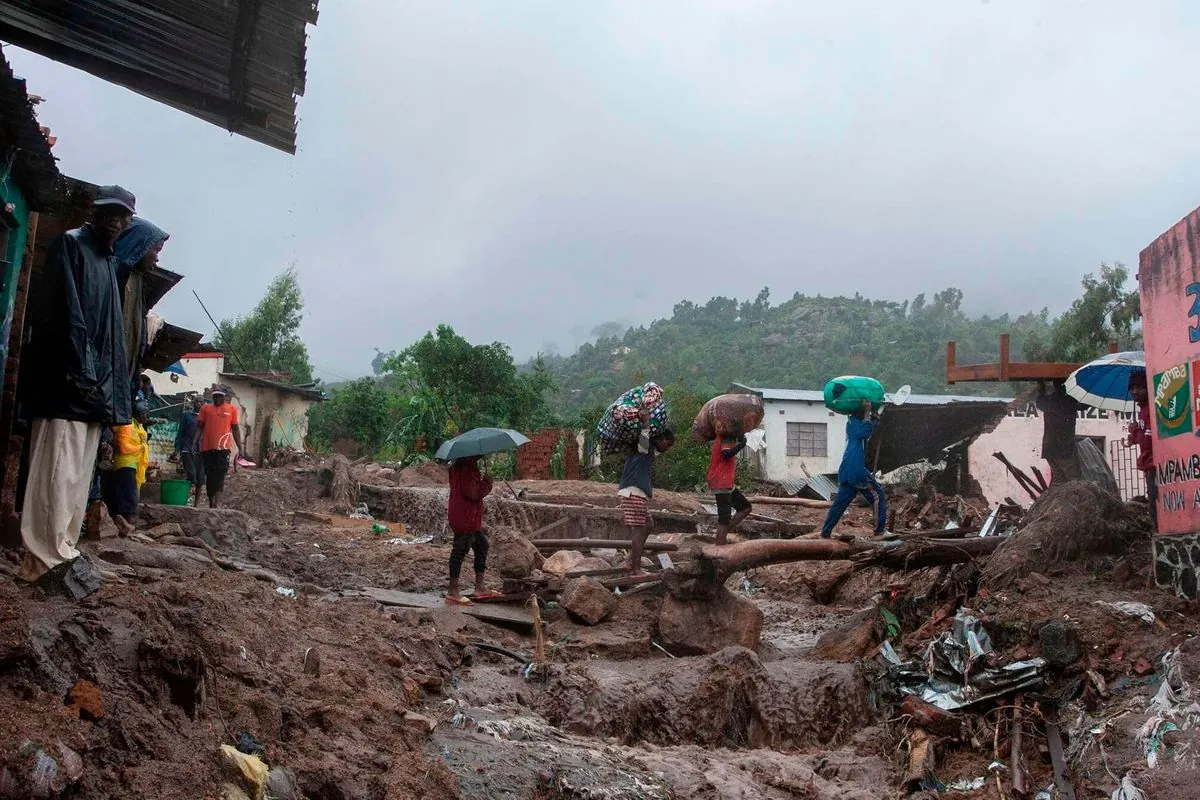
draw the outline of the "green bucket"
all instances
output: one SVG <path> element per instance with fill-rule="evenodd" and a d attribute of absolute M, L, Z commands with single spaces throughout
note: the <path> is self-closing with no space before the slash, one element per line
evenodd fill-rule
<path fill-rule="evenodd" d="M 189 500 L 191 488 L 190 482 L 186 480 L 162 480 L 160 487 L 160 501 L 161 505 L 186 506 Z"/>

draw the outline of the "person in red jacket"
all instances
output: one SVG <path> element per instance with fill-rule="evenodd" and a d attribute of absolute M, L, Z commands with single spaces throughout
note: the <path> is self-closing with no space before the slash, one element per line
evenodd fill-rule
<path fill-rule="evenodd" d="M 740 490 L 735 487 L 736 458 L 746 445 L 746 437 L 738 430 L 735 436 L 718 436 L 712 445 L 707 480 L 708 487 L 715 495 L 718 511 L 718 524 L 715 536 L 715 544 L 720 545 L 726 544 L 728 534 L 751 513 L 752 507 Z"/>
<path fill-rule="evenodd" d="M 1147 498 L 1152 521 L 1157 525 L 1157 499 L 1158 495 L 1151 429 L 1151 416 L 1146 372 L 1138 370 L 1131 374 L 1129 381 L 1129 389 L 1137 407 L 1137 417 L 1129 426 L 1129 435 L 1126 441 L 1128 446 L 1139 446 L 1139 453 L 1136 464 L 1145 477 Z"/>
<path fill-rule="evenodd" d="M 484 576 L 488 549 L 488 541 L 482 529 L 484 498 L 492 491 L 493 485 L 491 479 L 481 474 L 478 463 L 479 456 L 453 460 L 449 472 L 449 484 L 448 521 L 453 534 L 453 543 L 449 563 L 449 584 L 446 596 L 448 602 L 467 606 L 471 602 L 462 596 L 459 589 L 459 579 L 463 563 L 468 552 L 474 551 L 475 597 L 485 596 Z"/>

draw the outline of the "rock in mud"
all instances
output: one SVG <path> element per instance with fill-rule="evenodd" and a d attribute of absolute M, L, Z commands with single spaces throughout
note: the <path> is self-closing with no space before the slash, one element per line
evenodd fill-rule
<path fill-rule="evenodd" d="M 586 556 L 578 551 L 557 551 L 544 561 L 541 569 L 544 573 L 562 576 L 568 573 L 598 569 L 604 569 L 612 567 L 609 563 L 599 558 Z"/>
<path fill-rule="evenodd" d="M 663 604 L 659 617 L 659 630 L 663 646 L 676 655 L 693 655 L 713 653 L 730 646 L 739 646 L 754 650 L 759 647 L 763 620 L 762 610 L 753 602 L 737 595 L 722 587 L 712 600 L 679 600 L 668 595 Z"/>
<path fill-rule="evenodd" d="M 55 595 L 64 595 L 77 601 L 97 591 L 103 586 L 104 580 L 101 574 L 96 570 L 87 557 L 82 555 L 70 561 L 57 565 L 38 579 L 37 586 L 48 594 Z"/>
<path fill-rule="evenodd" d="M 274 767 L 269 770 L 266 785 L 266 795 L 274 800 L 302 800 L 295 774 L 290 768 Z"/>
<path fill-rule="evenodd" d="M 568 582 L 560 594 L 558 600 L 559 604 L 573 616 L 589 625 L 595 625 L 607 618 L 617 606 L 618 600 L 600 581 L 589 577 L 580 577 Z"/>
<path fill-rule="evenodd" d="M 506 578 L 522 578 L 527 576 L 535 569 L 541 566 L 543 559 L 535 545 L 519 532 L 506 528 L 494 528 L 489 530 L 487 535 L 490 546 L 489 556 L 490 567 Z"/>
<path fill-rule="evenodd" d="M 185 535 L 183 528 L 179 523 L 172 522 L 157 525 L 147 530 L 146 535 L 154 539 L 156 539 L 168 536 L 181 537 Z"/>
<path fill-rule="evenodd" d="M 1082 654 L 1082 647 L 1078 631 L 1074 626 L 1063 622 L 1051 621 L 1042 626 L 1039 632 L 1039 638 L 1042 656 L 1051 667 L 1062 670 L 1078 661 Z"/>

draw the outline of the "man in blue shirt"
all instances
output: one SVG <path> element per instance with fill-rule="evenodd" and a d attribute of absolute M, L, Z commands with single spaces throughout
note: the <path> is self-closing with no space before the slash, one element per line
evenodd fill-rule
<path fill-rule="evenodd" d="M 186 477 L 192 485 L 195 493 L 194 506 L 199 507 L 201 488 L 205 485 L 206 479 L 201 453 L 194 446 L 194 440 L 198 423 L 198 412 L 203 403 L 203 396 L 197 395 L 191 398 L 181 415 L 175 446 Z"/>
<path fill-rule="evenodd" d="M 886 502 L 883 488 L 868 469 L 866 463 L 866 445 L 878 423 L 879 417 L 870 402 L 864 400 L 862 408 L 848 417 L 846 432 L 847 442 L 838 473 L 839 487 L 822 529 L 822 538 L 830 539 L 833 530 L 853 500 L 860 493 L 875 506 L 875 534 L 886 533 Z"/>

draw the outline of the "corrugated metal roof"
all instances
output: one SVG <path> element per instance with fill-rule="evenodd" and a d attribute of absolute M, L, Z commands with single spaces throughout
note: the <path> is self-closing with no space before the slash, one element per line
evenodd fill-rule
<path fill-rule="evenodd" d="M 764 400 L 824 403 L 823 391 L 811 390 L 762 388 L 752 387 L 737 383 L 732 383 L 730 391 L 745 392 L 761 396 Z M 980 403 L 1011 402 L 1011 398 L 1003 398 L 967 395 L 935 394 L 910 394 L 905 404 L 912 405 L 941 405 L 953 403 Z"/>
<path fill-rule="evenodd" d="M 221 373 L 222 380 L 244 381 L 253 386 L 273 389 L 284 392 L 295 394 L 312 401 L 319 401 L 327 399 L 322 391 L 314 388 L 310 385 L 306 386 L 291 385 L 270 380 L 253 375 L 241 373 Z"/>
<path fill-rule="evenodd" d="M 50 145 L 38 122 L 23 79 L 15 77 L 6 59 L 0 50 L 0 126 L 3 130 L 2 138 L 6 145 L 16 148 L 12 167 L 14 177 L 32 211 L 45 211 L 56 197 L 61 179 Z"/>
<path fill-rule="evenodd" d="M 103 78 L 251 139 L 294 154 L 296 135 L 296 97 L 304 94 L 306 78 L 306 28 L 317 21 L 317 0 L 73 0 L 64 3 L 41 0 L 6 0 L 0 4 L 0 39 Z"/>

